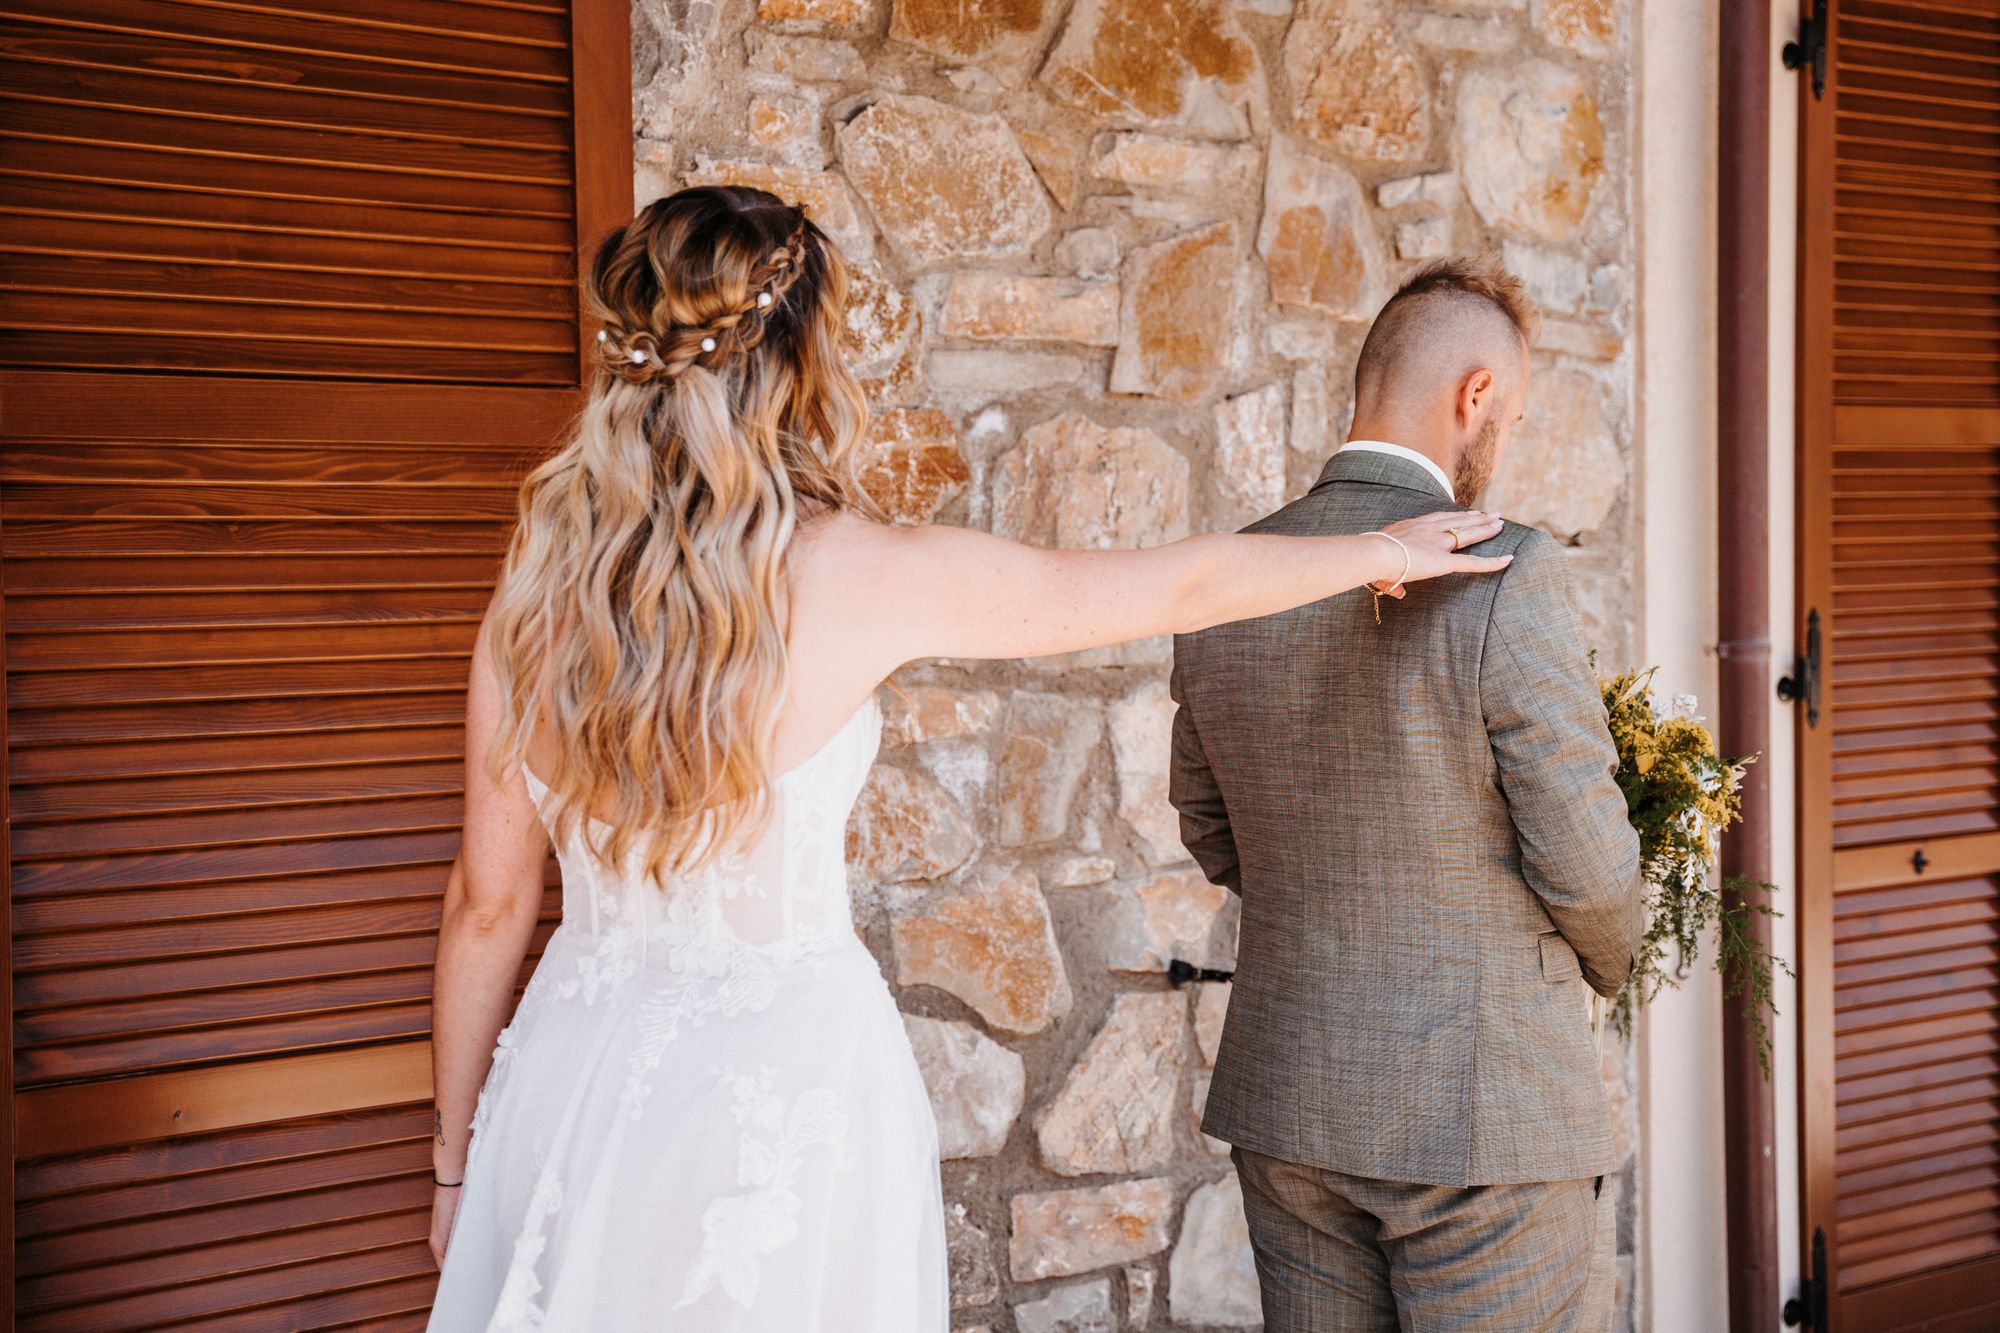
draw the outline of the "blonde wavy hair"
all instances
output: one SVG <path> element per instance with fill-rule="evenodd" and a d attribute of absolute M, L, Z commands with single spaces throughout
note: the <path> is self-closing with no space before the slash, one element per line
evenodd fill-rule
<path fill-rule="evenodd" d="M 866 403 L 839 350 L 849 276 L 835 248 L 800 209 L 758 189 L 701 186 L 657 200 L 595 244 L 582 280 L 589 308 L 603 323 L 592 382 L 568 443 L 527 475 L 488 626 L 507 709 L 487 759 L 496 780 L 524 757 L 540 701 L 558 745 L 549 785 L 553 835 L 562 842 L 592 813 L 583 842 L 607 866 L 643 847 L 645 873 L 659 885 L 754 837 L 768 819 L 774 731 L 787 684 L 788 555 L 802 510 L 870 510 L 844 465 L 866 422 Z"/>

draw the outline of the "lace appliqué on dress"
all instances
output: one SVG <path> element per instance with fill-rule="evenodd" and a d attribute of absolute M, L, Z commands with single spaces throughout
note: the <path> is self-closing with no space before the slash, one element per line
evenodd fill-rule
<path fill-rule="evenodd" d="M 762 1066 L 753 1074 L 719 1071 L 732 1092 L 734 1118 L 740 1131 L 737 1179 L 746 1191 L 712 1200 L 702 1215 L 703 1247 L 675 1308 L 687 1307 L 717 1286 L 744 1310 L 756 1304 L 763 1258 L 797 1239 L 802 1199 L 794 1186 L 807 1149 L 818 1146 L 833 1147 L 837 1160 L 844 1157 L 848 1118 L 832 1088 L 807 1089 L 789 1104 L 775 1089 L 776 1070 Z"/>
<path fill-rule="evenodd" d="M 640 1003 L 632 1021 L 639 1032 L 628 1063 L 628 1073 L 620 1098 L 620 1108 L 635 1119 L 641 1118 L 654 1085 L 652 1077 L 684 1023 L 698 1025 L 711 1015 L 731 1016 L 763 1009 L 772 1002 L 776 985 L 768 960 L 740 946 L 720 960 L 722 975 L 691 974 L 666 983 Z"/>
<path fill-rule="evenodd" d="M 535 1301 L 543 1286 L 536 1269 L 548 1243 L 547 1227 L 549 1218 L 561 1207 L 562 1183 L 552 1167 L 544 1163 L 538 1174 L 497 1300 L 490 1328 L 491 1333 L 529 1333 L 546 1328 L 546 1311 Z"/>
<path fill-rule="evenodd" d="M 469 1124 L 467 1156 L 469 1164 L 472 1155 L 477 1149 L 481 1133 L 489 1121 L 503 1083 L 518 1051 L 518 1017 L 497 1034 L 488 1072 L 480 1087 Z M 526 1008 L 526 993 L 521 1008 Z"/>

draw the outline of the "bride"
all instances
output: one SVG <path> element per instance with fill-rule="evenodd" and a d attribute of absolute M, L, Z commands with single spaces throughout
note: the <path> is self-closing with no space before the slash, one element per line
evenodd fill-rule
<path fill-rule="evenodd" d="M 1403 583 L 1505 563 L 1453 552 L 1500 530 L 1486 514 L 1442 513 L 1359 536 L 1200 535 L 1141 551 L 1048 551 L 953 527 L 878 524 L 844 468 L 865 421 L 865 403 L 838 350 L 848 280 L 840 255 L 800 210 L 756 189 L 694 188 L 652 203 L 595 247 L 585 274 L 602 364 L 569 443 L 525 478 L 517 529 L 473 652 L 467 718 L 464 841 L 444 902 L 434 992 L 435 1182 L 431 1243 L 442 1267 L 431 1330 L 937 1333 L 949 1322 L 936 1126 L 890 990 L 849 922 L 843 827 L 879 744 L 876 686 L 914 658 L 1011 658 L 1065 652 L 1281 611 L 1372 583 L 1400 597 Z M 563 914 L 510 1019 L 512 993 L 544 900 L 544 860 L 552 845 L 562 870 Z"/>

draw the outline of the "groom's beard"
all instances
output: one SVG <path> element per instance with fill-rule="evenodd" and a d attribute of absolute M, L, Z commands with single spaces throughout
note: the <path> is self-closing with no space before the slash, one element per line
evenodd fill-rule
<path fill-rule="evenodd" d="M 1497 462 L 1499 433 L 1497 420 L 1488 419 L 1475 439 L 1461 454 L 1454 469 L 1453 488 L 1456 501 L 1467 508 L 1474 507 L 1490 481 Z"/>

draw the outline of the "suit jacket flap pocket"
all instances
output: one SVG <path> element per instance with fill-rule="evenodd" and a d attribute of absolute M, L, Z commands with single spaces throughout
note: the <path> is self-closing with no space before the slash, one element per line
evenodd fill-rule
<path fill-rule="evenodd" d="M 1539 936 L 1540 963 L 1544 981 L 1553 982 L 1579 979 L 1582 974 L 1580 963 L 1575 951 L 1559 933 L 1550 932 Z"/>

